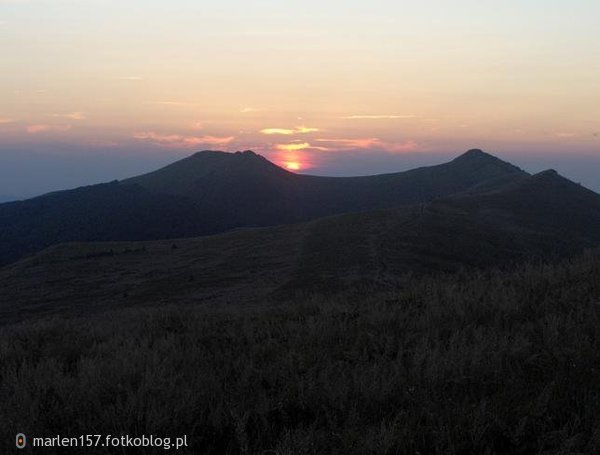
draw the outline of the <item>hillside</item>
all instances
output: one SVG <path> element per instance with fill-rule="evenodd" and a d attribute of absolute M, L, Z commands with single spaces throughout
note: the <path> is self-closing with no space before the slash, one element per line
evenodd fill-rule
<path fill-rule="evenodd" d="M 528 174 L 515 167 L 479 150 L 472 150 L 445 164 L 398 173 L 366 177 L 333 178 L 299 175 L 284 170 L 250 151 L 240 153 L 200 152 L 155 172 L 127 180 L 57 192 L 24 201 L 0 204 L 0 265 L 7 264 L 51 245 L 69 241 L 130 241 L 189 237 L 222 232 L 239 227 L 269 226 L 304 221 L 335 214 L 389 208 L 415 204 L 424 204 L 436 198 L 472 191 L 483 191 L 525 178 Z"/>
<path fill-rule="evenodd" d="M 21 431 L 29 437 L 59 434 L 112 434 L 188 436 L 189 448 L 177 451 L 186 454 L 420 454 L 600 454 L 597 411 L 600 404 L 600 256 L 598 252 L 556 265 L 523 265 L 507 272 L 465 273 L 444 277 L 410 279 L 404 287 L 386 291 L 350 289 L 335 297 L 316 294 L 291 300 L 279 300 L 277 305 L 244 306 L 245 301 L 233 295 L 229 305 L 218 306 L 181 304 L 111 311 L 104 309 L 97 317 L 55 318 L 0 327 L 0 451 L 14 454 L 14 433 Z M 60 455 L 68 451 L 63 448 L 47 448 L 44 453 Z M 115 448 L 99 447 L 92 453 L 115 454 Z M 164 448 L 142 450 L 144 454 L 165 454 Z M 93 305 L 99 293 L 92 293 L 87 304 Z"/>
<path fill-rule="evenodd" d="M 553 231 L 557 236 L 563 235 L 573 241 L 573 235 L 583 238 L 597 239 L 600 234 L 597 227 L 600 222 L 600 206 L 598 194 L 561 176 L 555 170 L 547 170 L 528 178 L 519 180 L 499 189 L 475 195 L 469 195 L 436 201 L 434 206 L 441 207 L 446 205 L 471 212 L 476 209 L 491 222 L 508 222 L 515 220 L 533 230 Z"/>
<path fill-rule="evenodd" d="M 219 235 L 156 242 L 80 243 L 59 245 L 0 271 L 0 314 L 6 319 L 32 314 L 61 313 L 87 313 L 114 307 L 171 303 L 220 303 L 251 302 L 315 292 L 329 293 L 351 287 L 397 288 L 415 276 L 512 265 L 532 259 L 554 260 L 576 254 L 600 244 L 600 196 L 552 172 L 544 172 L 507 185 L 503 189 L 437 200 L 428 205 L 339 215 L 298 224 L 268 228 L 243 229 Z"/>

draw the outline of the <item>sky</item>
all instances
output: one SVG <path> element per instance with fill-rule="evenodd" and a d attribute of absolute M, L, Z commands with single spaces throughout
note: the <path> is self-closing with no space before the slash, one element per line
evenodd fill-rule
<path fill-rule="evenodd" d="M 600 4 L 597 0 L 424 0 L 417 2 L 381 0 L 253 0 L 0 0 L 0 198 L 23 197 L 63 188 L 121 178 L 147 171 L 203 149 L 231 151 L 251 149 L 292 171 L 322 175 L 361 175 L 402 170 L 418 165 L 437 163 L 472 148 L 481 148 L 534 172 L 550 167 L 598 191 L 600 187 L 596 169 L 600 169 Z"/>

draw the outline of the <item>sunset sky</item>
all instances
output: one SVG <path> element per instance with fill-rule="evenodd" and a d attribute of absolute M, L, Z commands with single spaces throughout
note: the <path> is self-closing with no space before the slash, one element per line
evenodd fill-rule
<path fill-rule="evenodd" d="M 550 166 L 593 187 L 592 166 L 600 166 L 600 4 L 599 0 L 455 0 L 397 1 L 383 0 L 273 1 L 259 0 L 0 0 L 0 194 L 20 196 L 147 171 L 198 150 L 253 150 L 294 171 L 337 175 L 395 171 L 479 147 L 534 170 Z"/>

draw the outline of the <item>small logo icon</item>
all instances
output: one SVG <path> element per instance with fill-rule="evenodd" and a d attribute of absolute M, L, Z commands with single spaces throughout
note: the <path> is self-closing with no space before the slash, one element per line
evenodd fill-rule
<path fill-rule="evenodd" d="M 22 449 L 25 448 L 26 444 L 26 436 L 22 433 L 20 433 L 16 435 L 16 446 L 18 449 Z"/>

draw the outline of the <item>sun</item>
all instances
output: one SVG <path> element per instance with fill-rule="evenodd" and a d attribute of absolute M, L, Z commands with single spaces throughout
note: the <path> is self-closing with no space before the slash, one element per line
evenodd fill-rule
<path fill-rule="evenodd" d="M 290 170 L 299 170 L 301 169 L 301 165 L 299 162 L 293 161 L 289 161 L 284 163 L 286 168 Z"/>

